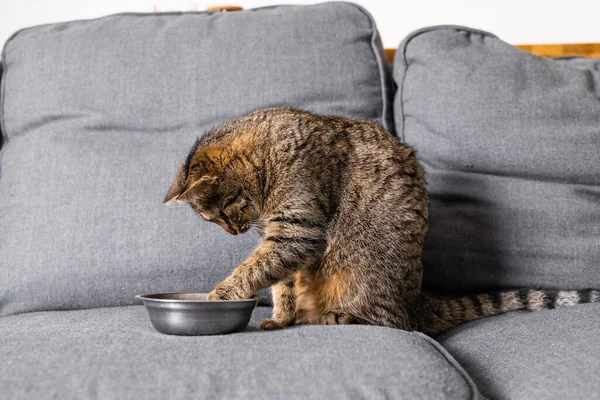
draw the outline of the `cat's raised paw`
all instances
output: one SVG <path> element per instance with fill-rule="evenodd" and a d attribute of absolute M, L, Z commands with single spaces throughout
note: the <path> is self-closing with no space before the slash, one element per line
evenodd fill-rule
<path fill-rule="evenodd" d="M 210 292 L 206 298 L 207 301 L 229 300 L 233 300 L 230 292 L 218 288 Z"/>
<path fill-rule="evenodd" d="M 325 313 L 321 316 L 320 323 L 322 325 L 344 325 L 356 323 L 354 319 L 350 314 L 344 312 L 338 311 L 330 311 Z"/>
<path fill-rule="evenodd" d="M 264 330 L 278 330 L 283 328 L 284 326 L 280 323 L 273 319 L 263 319 L 259 324 L 259 329 Z"/>

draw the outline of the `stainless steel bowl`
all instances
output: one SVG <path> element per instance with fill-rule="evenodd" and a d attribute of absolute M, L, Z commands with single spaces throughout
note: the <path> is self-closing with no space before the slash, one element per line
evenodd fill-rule
<path fill-rule="evenodd" d="M 255 296 L 251 299 L 239 300 L 206 301 L 207 293 L 163 293 L 159 294 L 147 294 L 134 296 L 141 299 L 148 312 L 152 324 L 156 330 L 162 333 L 174 335 L 209 335 L 233 333 L 244 330 L 248 324 L 252 313 L 261 296 Z"/>

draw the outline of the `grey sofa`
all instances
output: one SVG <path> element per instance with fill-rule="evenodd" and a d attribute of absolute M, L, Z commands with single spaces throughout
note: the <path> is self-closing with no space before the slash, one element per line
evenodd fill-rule
<path fill-rule="evenodd" d="M 434 27 L 415 32 L 400 45 L 393 66 L 387 63 L 373 19 L 361 8 L 349 3 L 328 3 L 311 6 L 279 6 L 233 13 L 128 14 L 28 28 L 15 33 L 4 46 L 0 104 L 0 393 L 2 399 L 88 398 L 113 399 L 264 398 L 519 399 L 600 398 L 600 304 L 531 313 L 515 312 L 468 323 L 433 339 L 419 333 L 368 326 L 304 326 L 269 332 L 257 331 L 257 322 L 271 313 L 269 298 L 255 309 L 250 327 L 243 333 L 208 337 L 176 337 L 154 331 L 143 307 L 134 301 L 134 294 L 179 291 L 208 291 L 247 256 L 257 242 L 257 235 L 228 236 L 219 228 L 200 221 L 188 208 L 165 208 L 161 202 L 179 161 L 197 136 L 222 121 L 261 107 L 288 105 L 324 114 L 337 114 L 374 120 L 416 148 L 426 169 L 431 199 L 431 227 L 425 250 L 425 290 L 447 293 L 522 287 L 581 289 L 600 286 L 600 151 L 600 61 L 581 59 L 549 60 L 524 53 L 487 33 L 463 27 Z"/>

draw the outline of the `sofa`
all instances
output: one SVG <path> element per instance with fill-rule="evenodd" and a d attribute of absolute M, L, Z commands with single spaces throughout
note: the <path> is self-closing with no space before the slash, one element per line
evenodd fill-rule
<path fill-rule="evenodd" d="M 460 26 L 429 27 L 412 33 L 399 46 L 392 64 L 387 59 L 374 21 L 363 8 L 350 3 L 333 2 L 306 6 L 276 6 L 237 12 L 125 14 L 24 28 L 3 45 L 0 103 L 0 399 L 254 399 L 379 399 L 533 399 L 600 398 L 600 303 L 536 312 L 513 312 L 467 323 L 435 337 L 376 326 L 297 326 L 278 331 L 258 331 L 258 322 L 272 313 L 269 295 L 259 303 L 245 332 L 227 335 L 186 337 L 165 335 L 155 331 L 135 294 L 167 292 L 208 292 L 255 248 L 259 236 L 253 232 L 234 237 L 197 218 L 189 208 L 163 206 L 162 200 L 179 162 L 196 138 L 224 120 L 261 108 L 283 106 L 372 120 L 415 148 L 426 171 L 430 199 L 430 226 L 423 257 L 425 269 L 423 290 L 448 295 L 523 287 L 558 289 L 600 288 L 600 60 L 581 58 L 550 59 L 523 52 L 487 32 Z"/>

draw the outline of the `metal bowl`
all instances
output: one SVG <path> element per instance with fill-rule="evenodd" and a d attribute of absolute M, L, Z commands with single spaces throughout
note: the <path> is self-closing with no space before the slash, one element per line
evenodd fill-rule
<path fill-rule="evenodd" d="M 152 324 L 156 330 L 162 333 L 174 335 L 209 335 L 233 333 L 244 330 L 248 324 L 252 313 L 261 296 L 255 296 L 251 299 L 237 300 L 206 301 L 207 293 L 162 293 L 160 294 L 147 294 L 134 296 L 142 301 L 148 312 Z"/>

